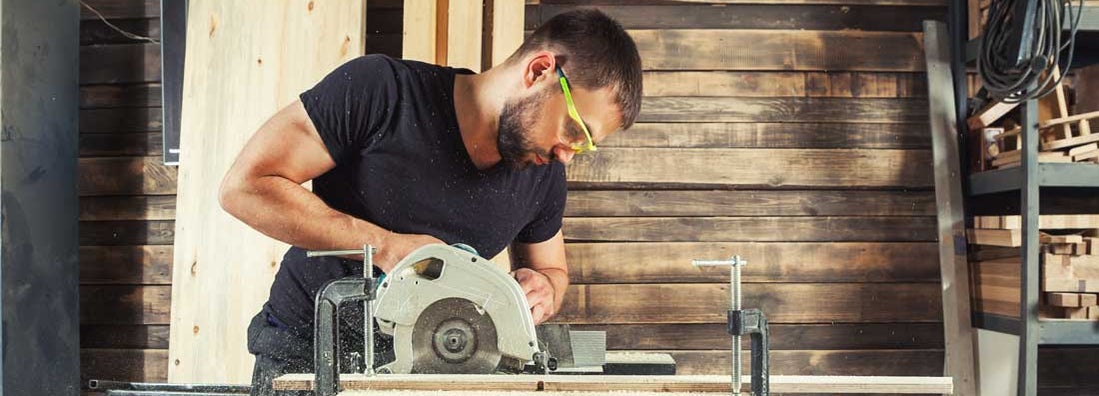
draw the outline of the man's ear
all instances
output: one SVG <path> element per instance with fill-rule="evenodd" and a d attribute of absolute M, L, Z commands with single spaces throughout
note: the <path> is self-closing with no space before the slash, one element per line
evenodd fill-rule
<path fill-rule="evenodd" d="M 546 51 L 537 51 L 530 55 L 524 64 L 523 75 L 523 83 L 525 88 L 529 88 L 534 85 L 546 79 L 555 79 L 556 75 L 556 57 L 552 52 Z"/>

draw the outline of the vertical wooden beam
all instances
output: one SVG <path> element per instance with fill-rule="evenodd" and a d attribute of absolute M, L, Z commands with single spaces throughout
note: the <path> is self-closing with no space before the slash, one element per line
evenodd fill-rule
<path fill-rule="evenodd" d="M 965 228 L 957 127 L 954 103 L 954 82 L 951 69 L 947 28 L 942 22 L 924 21 L 924 46 L 926 54 L 927 70 L 935 181 L 935 191 L 938 214 L 938 235 L 939 243 L 946 358 L 945 366 L 947 375 L 953 377 L 957 395 L 978 396 L 978 378 L 975 374 L 976 339 L 975 330 L 972 326 Z"/>
<path fill-rule="evenodd" d="M 265 301 L 279 263 L 288 246 L 259 233 L 222 211 L 218 204 L 217 187 L 241 149 L 259 125 L 340 64 L 364 53 L 366 0 L 328 1 L 293 0 L 278 2 L 263 0 L 190 0 L 188 16 L 181 125 L 181 162 L 178 187 L 173 275 L 168 377 L 170 382 L 250 383 L 253 359 L 246 349 L 246 327 Z"/>
<path fill-rule="evenodd" d="M 523 0 L 492 0 L 491 41 L 491 67 L 501 64 L 522 44 L 524 37 L 524 25 L 525 13 Z"/>
<path fill-rule="evenodd" d="M 414 60 L 431 63 L 436 63 L 437 39 L 437 24 L 438 0 L 404 0 L 402 51 L 402 59 Z M 445 38 L 443 42 L 445 47 Z"/>
<path fill-rule="evenodd" d="M 453 67 L 466 68 L 476 72 L 482 71 L 481 65 L 482 59 L 482 38 L 483 6 L 481 0 L 451 0 L 448 7 L 449 13 L 447 17 L 448 24 L 446 28 L 447 36 L 446 64 Z"/>

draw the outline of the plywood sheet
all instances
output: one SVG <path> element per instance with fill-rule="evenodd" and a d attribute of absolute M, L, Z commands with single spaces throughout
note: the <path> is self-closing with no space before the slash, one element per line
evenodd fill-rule
<path fill-rule="evenodd" d="M 249 383 L 254 358 L 246 351 L 245 327 L 264 302 L 279 261 L 287 246 L 276 242 L 229 216 L 218 206 L 217 191 L 222 177 L 251 134 L 269 117 L 341 63 L 362 54 L 366 12 L 364 0 L 329 2 L 294 0 L 274 3 L 260 0 L 237 1 L 191 0 L 187 36 L 187 58 L 181 128 L 181 150 L 172 295 L 171 326 L 168 377 L 171 382 Z"/>

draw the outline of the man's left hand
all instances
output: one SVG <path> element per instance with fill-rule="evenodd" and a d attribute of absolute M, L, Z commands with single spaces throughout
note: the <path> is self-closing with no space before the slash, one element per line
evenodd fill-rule
<path fill-rule="evenodd" d="M 553 316 L 555 307 L 554 300 L 554 289 L 547 275 L 528 268 L 519 268 L 511 273 L 519 283 L 526 296 L 528 303 L 531 308 L 531 314 L 535 324 L 539 324 Z"/>

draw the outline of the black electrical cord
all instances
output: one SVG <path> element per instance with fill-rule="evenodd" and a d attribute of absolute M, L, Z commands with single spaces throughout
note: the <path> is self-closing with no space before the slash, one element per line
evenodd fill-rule
<path fill-rule="evenodd" d="M 983 86 L 994 99 L 1009 103 L 1019 102 L 1042 97 L 1053 91 L 1059 85 L 1071 65 L 1074 52 L 1074 42 L 1084 0 L 1080 0 L 1075 10 L 1070 0 L 1036 0 L 1038 5 L 1032 32 L 1023 32 L 1022 37 L 1030 40 L 1030 57 L 1020 62 L 1009 55 L 1013 48 L 1022 47 L 1024 43 L 1013 42 L 1012 32 L 1022 28 L 1016 25 L 1022 24 L 1023 16 L 1014 14 L 1018 3 L 1029 0 L 1004 0 L 994 2 L 990 8 L 985 30 L 980 43 L 977 65 Z M 1051 73 L 1053 66 L 1061 64 L 1061 52 L 1067 51 L 1067 61 L 1058 76 Z M 1072 21 L 1068 38 L 1061 37 L 1065 20 Z"/>

